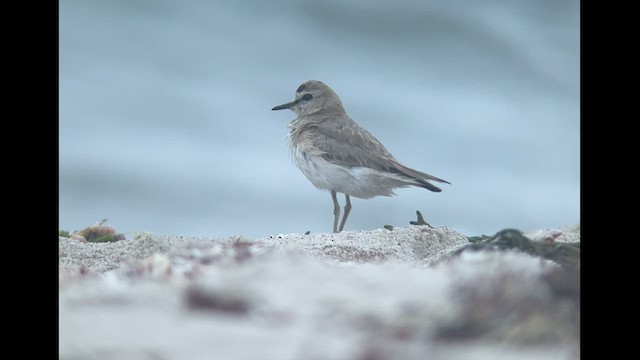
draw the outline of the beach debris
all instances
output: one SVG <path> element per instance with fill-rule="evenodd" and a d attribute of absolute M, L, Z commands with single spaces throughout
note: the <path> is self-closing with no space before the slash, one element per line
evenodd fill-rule
<path fill-rule="evenodd" d="M 417 219 L 416 221 L 410 221 L 408 222 L 412 225 L 425 225 L 429 227 L 429 228 L 433 228 L 433 226 L 432 226 L 425 221 L 423 216 L 420 211 L 416 211 Z M 382 226 L 386 229 L 392 231 L 394 227 L 394 226 L 389 224 L 387 224 Z"/>
<path fill-rule="evenodd" d="M 487 239 L 491 237 L 492 236 L 485 235 L 481 235 L 479 236 L 473 236 L 467 237 L 469 241 L 469 242 L 474 243 L 480 242 Z"/>
<path fill-rule="evenodd" d="M 200 284 L 192 284 L 185 290 L 185 301 L 187 309 L 196 310 L 204 310 L 241 315 L 246 314 L 249 310 L 251 306 L 250 302 L 247 297 L 240 291 L 232 289 L 221 289 L 208 286 L 204 286 Z"/>
<path fill-rule="evenodd" d="M 523 252 L 548 259 L 557 263 L 565 268 L 580 269 L 580 242 L 575 243 L 548 241 L 546 237 L 543 237 L 544 240 L 534 240 L 527 237 L 520 231 L 516 229 L 505 229 L 498 232 L 494 235 L 485 239 L 478 240 L 452 253 L 452 255 L 457 255 L 464 251 L 493 250 L 502 250 L 517 249 Z"/>
<path fill-rule="evenodd" d="M 65 236 L 62 234 L 66 233 L 68 238 L 82 242 L 113 242 L 121 240 L 125 240 L 124 234 L 117 233 L 117 231 L 111 226 L 107 226 L 103 225 L 109 220 L 105 218 L 90 226 L 78 231 L 75 231 L 69 234 L 68 232 L 62 231 L 59 232 L 59 236 Z"/>
<path fill-rule="evenodd" d="M 416 211 L 417 217 L 417 221 L 410 221 L 409 223 L 412 225 L 425 225 L 431 228 L 433 228 L 432 226 L 425 221 L 420 211 Z"/>
<path fill-rule="evenodd" d="M 502 272 L 491 277 L 484 277 L 461 281 L 453 285 L 452 290 L 454 302 L 459 310 L 443 318 L 436 325 L 435 335 L 437 339 L 447 341 L 477 340 L 482 338 L 508 342 L 515 344 L 537 344 L 552 343 L 560 339 L 567 341 L 580 338 L 580 312 L 579 308 L 580 288 L 579 271 L 559 268 L 554 269 L 546 275 L 531 276 L 513 269 L 504 268 Z"/>

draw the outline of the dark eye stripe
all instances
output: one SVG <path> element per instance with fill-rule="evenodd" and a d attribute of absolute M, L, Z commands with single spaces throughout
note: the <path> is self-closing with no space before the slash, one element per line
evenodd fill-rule
<path fill-rule="evenodd" d="M 302 100 L 308 100 L 312 99 L 313 96 L 310 94 L 305 94 L 302 98 Z"/>

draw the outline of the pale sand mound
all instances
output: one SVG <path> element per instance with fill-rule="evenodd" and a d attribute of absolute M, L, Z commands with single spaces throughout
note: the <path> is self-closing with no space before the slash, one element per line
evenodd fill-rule
<path fill-rule="evenodd" d="M 560 268 L 549 261 L 516 252 L 463 252 L 461 256 L 436 262 L 442 256 L 469 244 L 465 236 L 448 228 L 411 227 L 336 234 L 286 234 L 262 239 L 232 238 L 226 239 L 142 236 L 138 239 L 107 243 L 83 243 L 62 238 L 59 242 L 60 256 L 60 359 L 333 359 L 373 360 L 398 359 L 570 359 L 579 356 L 579 303 L 571 289 L 561 292 L 546 279 Z M 556 241 L 579 241 L 579 226 L 566 230 Z"/>

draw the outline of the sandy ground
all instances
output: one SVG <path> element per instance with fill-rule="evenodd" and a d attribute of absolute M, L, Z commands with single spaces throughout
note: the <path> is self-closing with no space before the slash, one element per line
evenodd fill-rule
<path fill-rule="evenodd" d="M 260 239 L 169 237 L 146 234 L 127 235 L 128 240 L 110 243 L 85 243 L 65 238 L 59 238 L 59 356 L 65 360 L 118 359 L 172 360 L 209 359 L 325 359 L 330 360 L 449 359 L 579 359 L 579 292 L 558 288 L 549 280 L 563 273 L 557 263 L 517 252 L 465 252 L 455 257 L 446 255 L 470 243 L 464 235 L 443 227 L 410 226 L 403 228 L 333 234 L 282 234 Z M 579 225 L 563 229 L 558 241 L 580 241 Z"/>

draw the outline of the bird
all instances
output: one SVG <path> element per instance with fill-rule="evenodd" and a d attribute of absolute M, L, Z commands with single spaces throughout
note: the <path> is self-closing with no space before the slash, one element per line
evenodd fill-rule
<path fill-rule="evenodd" d="M 378 196 L 395 196 L 394 189 L 412 186 L 424 188 L 433 192 L 441 192 L 440 188 L 434 185 L 430 181 L 451 184 L 450 182 L 426 173 L 408 167 L 399 162 L 376 137 L 349 117 L 339 97 L 334 90 L 320 80 L 310 80 L 303 83 L 297 88 L 293 101 L 273 107 L 272 110 L 290 109 L 298 116 L 289 123 L 288 144 L 293 162 L 316 188 L 329 191 L 333 200 L 334 210 L 333 234 L 343 231 L 352 207 L 350 197 L 367 199 Z M 345 194 L 345 204 L 342 219 L 338 225 L 340 210 L 337 193 Z"/>

